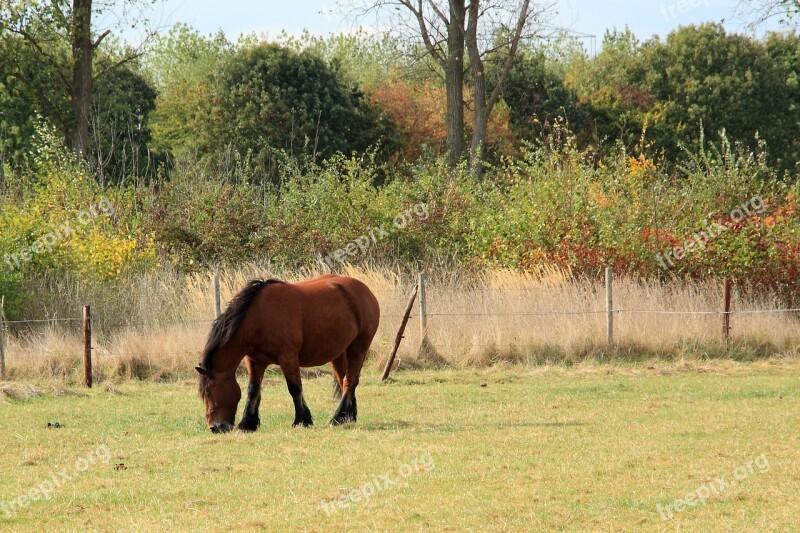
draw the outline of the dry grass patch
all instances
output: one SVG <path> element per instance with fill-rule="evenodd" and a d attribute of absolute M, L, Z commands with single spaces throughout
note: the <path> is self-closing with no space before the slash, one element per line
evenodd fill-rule
<path fill-rule="evenodd" d="M 43 390 L 33 385 L 13 382 L 0 382 L 0 401 L 4 401 L 7 399 L 18 401 L 24 401 L 34 397 L 42 396 Z"/>
<path fill-rule="evenodd" d="M 800 313 L 751 313 L 779 309 L 780 305 L 770 295 L 735 293 L 731 344 L 727 345 L 721 341 L 721 315 L 703 313 L 720 309 L 721 293 L 719 282 L 657 282 L 622 278 L 615 281 L 615 347 L 606 345 L 605 289 L 602 282 L 580 278 L 556 269 L 542 268 L 532 274 L 500 270 L 471 275 L 444 269 L 428 272 L 427 296 L 428 324 L 425 336 L 420 329 L 418 307 L 414 308 L 399 354 L 400 369 L 483 367 L 505 362 L 528 365 L 574 365 L 584 361 L 623 361 L 714 359 L 754 360 L 766 357 L 796 358 L 800 353 Z M 167 272 L 129 280 L 113 289 L 62 286 L 64 307 L 50 311 L 48 316 L 75 317 L 83 301 L 93 302 L 96 379 L 130 379 L 171 380 L 189 375 L 199 356 L 213 319 L 213 272 L 180 276 Z M 9 374 L 14 380 L 29 377 L 53 377 L 70 383 L 80 380 L 82 345 L 79 323 L 11 331 Z M 383 316 L 368 364 L 372 368 L 382 367 L 389 354 L 415 279 L 397 269 L 345 266 L 344 272 L 369 284 L 380 301 Z M 273 277 L 294 282 L 320 273 L 309 269 L 286 272 L 267 265 L 250 264 L 220 273 L 223 305 L 252 277 Z M 678 314 L 671 311 L 692 312 L 696 314 Z"/>

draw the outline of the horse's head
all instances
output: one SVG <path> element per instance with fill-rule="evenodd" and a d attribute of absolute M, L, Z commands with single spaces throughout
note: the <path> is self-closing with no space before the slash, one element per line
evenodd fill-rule
<path fill-rule="evenodd" d="M 202 365 L 195 368 L 200 375 L 199 384 L 199 393 L 205 403 L 207 424 L 210 430 L 215 433 L 227 432 L 233 429 L 238 404 L 241 398 L 241 390 L 234 375 L 226 377 L 215 376 Z"/>

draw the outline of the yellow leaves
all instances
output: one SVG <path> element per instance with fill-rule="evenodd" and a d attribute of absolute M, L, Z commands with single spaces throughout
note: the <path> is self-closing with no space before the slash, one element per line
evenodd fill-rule
<path fill-rule="evenodd" d="M 797 206 L 795 198 L 794 190 L 790 190 L 787 196 L 787 200 L 784 211 L 787 215 L 792 216 L 797 213 Z"/>
<path fill-rule="evenodd" d="M 91 278 L 97 278 L 107 280 L 117 278 L 129 265 L 155 259 L 155 249 L 148 245 L 137 251 L 138 241 L 134 235 L 111 235 L 97 228 L 93 228 L 82 238 L 75 239 L 70 243 L 75 259 L 79 260 L 78 265 L 81 273 Z"/>
<path fill-rule="evenodd" d="M 650 175 L 656 168 L 653 162 L 648 159 L 644 154 L 640 154 L 638 158 L 628 157 L 628 172 L 630 176 L 635 177 Z"/>
<path fill-rule="evenodd" d="M 601 185 L 595 183 L 590 186 L 589 191 L 590 196 L 598 206 L 603 207 L 611 207 L 614 203 L 613 193 L 607 195 L 602 189 Z"/>
<path fill-rule="evenodd" d="M 45 171 L 39 176 L 30 194 L 13 209 L 4 207 L 0 214 L 0 244 L 12 254 L 33 250 L 23 267 L 33 272 L 49 269 L 71 271 L 89 281 L 99 279 L 114 279 L 130 268 L 144 268 L 156 265 L 156 246 L 154 237 L 143 233 L 138 223 L 123 215 L 130 207 L 124 196 L 103 191 L 89 174 L 78 168 Z M 121 212 L 121 216 L 117 219 L 109 215 Z M 113 194 L 111 199 L 105 194 Z"/>

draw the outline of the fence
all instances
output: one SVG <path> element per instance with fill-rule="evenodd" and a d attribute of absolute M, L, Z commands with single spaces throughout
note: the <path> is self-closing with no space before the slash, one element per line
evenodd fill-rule
<path fill-rule="evenodd" d="M 427 311 L 427 294 L 424 274 L 420 273 L 395 340 L 395 345 L 385 367 L 382 379 L 386 379 L 390 372 L 400 343 L 403 338 L 407 321 L 413 316 L 411 312 L 415 297 L 419 293 L 418 314 L 421 339 L 417 339 L 420 352 L 435 350 L 429 336 L 430 330 L 428 324 L 429 318 L 444 317 L 479 318 L 484 317 L 538 317 L 603 315 L 605 319 L 605 343 L 607 347 L 613 347 L 615 334 L 614 322 L 615 316 L 626 315 L 641 315 L 704 316 L 721 318 L 721 341 L 727 345 L 731 338 L 731 318 L 734 313 L 732 295 L 732 284 L 730 280 L 724 280 L 720 288 L 720 309 L 689 310 L 651 309 L 614 307 L 614 278 L 612 268 L 607 268 L 605 272 L 605 310 L 580 309 L 529 311 L 517 311 L 508 313 L 467 311 L 458 313 L 448 312 L 435 312 L 431 313 Z M 790 314 L 800 312 L 798 308 L 774 308 L 772 309 L 749 309 L 736 312 L 741 315 L 770 314 Z"/>
<path fill-rule="evenodd" d="M 577 331 L 598 345 L 615 346 L 620 335 L 629 337 L 631 317 L 650 315 L 660 318 L 649 329 L 662 329 L 665 325 L 663 317 L 700 317 L 707 319 L 696 325 L 710 332 L 712 325 L 709 320 L 717 321 L 713 336 L 725 343 L 730 341 L 734 316 L 761 315 L 781 315 L 792 318 L 800 309 L 771 307 L 735 310 L 731 284 L 726 281 L 718 289 L 718 307 L 697 308 L 700 303 L 709 304 L 708 298 L 692 304 L 693 309 L 669 309 L 650 298 L 650 306 L 625 305 L 625 300 L 640 302 L 648 299 L 639 294 L 634 297 L 624 294 L 630 288 L 616 288 L 612 270 L 607 268 L 604 291 L 576 290 L 567 298 L 564 292 L 543 286 L 523 288 L 494 288 L 460 291 L 456 288 L 429 289 L 424 273 L 420 273 L 412 289 L 416 299 L 407 302 L 408 287 L 399 286 L 384 290 L 375 289 L 384 310 L 379 341 L 372 346 L 386 360 L 384 375 L 388 375 L 403 340 L 405 348 L 412 353 L 423 353 L 451 360 L 466 349 L 502 350 L 502 343 L 517 349 L 534 335 L 544 339 L 572 334 Z M 220 288 L 220 276 L 215 273 L 212 283 L 212 302 L 206 319 L 177 320 L 168 324 L 130 321 L 113 324 L 86 306 L 82 317 L 8 321 L 4 319 L 0 305 L 0 379 L 6 378 L 6 360 L 15 355 L 9 350 L 6 333 L 9 327 L 19 329 L 58 325 L 81 330 L 84 384 L 91 388 L 93 380 L 93 362 L 98 356 L 94 332 L 121 329 L 129 330 L 161 328 L 192 329 L 193 342 L 205 336 L 215 316 L 219 316 L 223 299 Z M 151 357 L 197 356 L 200 346 L 194 343 L 191 348 L 179 351 L 137 345 L 134 350 L 103 348 L 102 355 L 112 357 L 124 356 L 132 351 Z M 775 324 L 792 324 L 785 336 L 800 340 L 800 320 Z M 511 305 L 498 305 L 498 295 L 514 291 L 518 293 Z M 678 333 L 684 324 L 672 321 L 671 328 Z M 533 305 L 534 294 L 536 301 L 545 303 L 548 308 Z M 559 319 L 558 327 L 553 326 L 553 319 Z M 442 356 L 448 345 L 451 353 Z M 571 299 L 574 307 L 564 306 Z"/>

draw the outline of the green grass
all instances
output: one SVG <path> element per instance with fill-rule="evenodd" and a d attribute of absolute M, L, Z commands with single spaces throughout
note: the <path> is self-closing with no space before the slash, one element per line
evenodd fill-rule
<path fill-rule="evenodd" d="M 378 384 L 374 377 L 363 380 L 359 396 L 360 420 L 355 426 L 332 428 L 324 425 L 335 406 L 327 377 L 306 380 L 306 396 L 317 424 L 313 429 L 292 429 L 291 399 L 278 375 L 269 378 L 262 403 L 262 427 L 257 433 L 213 435 L 205 428 L 194 382 L 166 384 L 130 382 L 109 387 L 0 403 L 0 503 L 6 504 L 103 444 L 110 452 L 109 462 L 99 461 L 55 491 L 50 499 L 32 502 L 9 518 L 0 508 L 0 528 L 18 530 L 257 530 L 543 530 L 799 530 L 800 519 L 800 364 L 764 362 L 744 365 L 717 363 L 688 373 L 675 366 L 650 369 L 645 365 L 580 367 L 569 370 L 508 367 L 490 370 L 398 373 L 390 384 Z M 755 470 L 741 481 L 665 522 L 656 510 L 724 475 L 732 481 L 735 471 L 764 453 L 770 468 Z M 406 465 L 429 457 L 434 467 L 411 473 L 404 481 L 327 514 L 320 502 L 331 501 L 385 475 L 401 481 Z M 44 429 L 50 420 L 62 423 L 61 429 Z"/>

